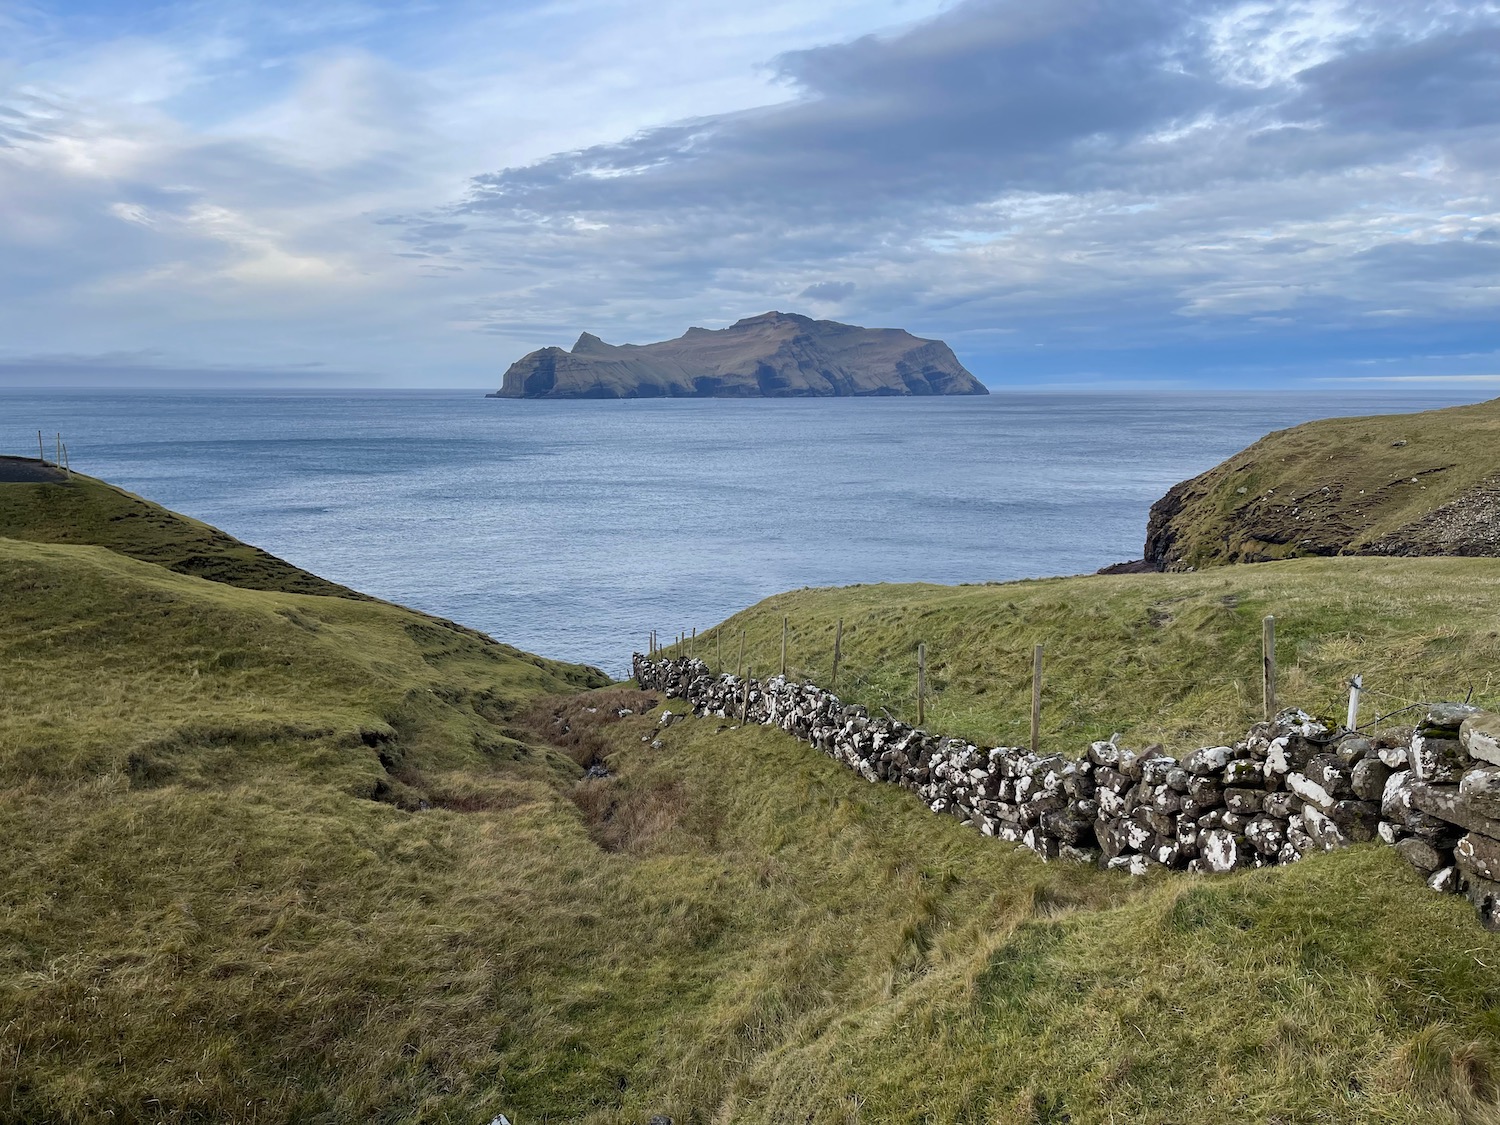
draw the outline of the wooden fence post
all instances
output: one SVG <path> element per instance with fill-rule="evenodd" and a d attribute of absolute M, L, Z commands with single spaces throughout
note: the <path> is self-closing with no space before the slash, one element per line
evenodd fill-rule
<path fill-rule="evenodd" d="M 917 653 L 917 722 L 919 727 L 923 725 L 925 721 L 925 643 L 919 643 Z"/>
<path fill-rule="evenodd" d="M 1275 616 L 1267 615 L 1263 621 L 1263 688 L 1264 716 L 1267 721 L 1272 720 L 1276 713 L 1276 674 L 1275 651 Z"/>
<path fill-rule="evenodd" d="M 746 633 L 746 629 L 742 628 L 739 643 L 739 655 L 737 663 L 736 674 L 738 676 L 742 675 L 744 667 L 744 660 Z"/>
<path fill-rule="evenodd" d="M 39 460 L 44 466 L 46 464 L 45 457 L 45 453 L 42 433 L 39 429 L 38 434 Z"/>
<path fill-rule="evenodd" d="M 689 648 L 689 653 L 690 657 L 696 655 L 696 628 L 693 626 Z"/>
<path fill-rule="evenodd" d="M 1357 730 L 1357 724 L 1360 696 L 1362 688 L 1362 674 L 1356 674 L 1350 682 L 1349 702 L 1347 715 L 1346 730 L 1353 731 Z"/>
<path fill-rule="evenodd" d="M 742 709 L 742 726 L 748 722 L 748 709 L 750 702 L 750 698 L 751 690 L 750 685 L 753 674 L 753 669 L 748 669 L 744 683 L 744 689 Z"/>
<path fill-rule="evenodd" d="M 835 691 L 841 655 L 841 643 L 843 628 L 843 622 L 841 618 L 837 621 L 833 655 L 833 663 L 832 674 L 829 688 L 830 692 Z"/>
<path fill-rule="evenodd" d="M 1044 645 L 1038 644 L 1034 646 L 1030 742 L 1031 753 L 1035 754 L 1039 752 L 1042 674 Z"/>
<path fill-rule="evenodd" d="M 784 614 L 783 623 L 781 645 L 781 655 L 780 674 L 784 678 L 787 672 L 787 650 L 789 619 Z"/>

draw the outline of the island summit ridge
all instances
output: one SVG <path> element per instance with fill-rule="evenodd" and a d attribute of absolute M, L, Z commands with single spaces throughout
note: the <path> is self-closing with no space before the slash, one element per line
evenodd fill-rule
<path fill-rule="evenodd" d="M 989 390 L 962 365 L 945 342 L 919 338 L 902 329 L 872 329 L 774 311 L 741 320 L 721 331 L 693 327 L 676 339 L 643 345 L 610 345 L 585 331 L 570 351 L 557 347 L 542 348 L 519 359 L 506 371 L 501 390 L 486 397 L 527 398 L 756 397 L 984 395 Z"/>

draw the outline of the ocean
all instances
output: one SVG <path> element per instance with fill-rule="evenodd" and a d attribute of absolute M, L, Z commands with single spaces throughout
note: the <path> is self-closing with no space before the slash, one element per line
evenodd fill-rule
<path fill-rule="evenodd" d="M 962 583 L 1081 573 L 1141 555 L 1148 508 L 1171 484 L 1201 472 L 1269 431 L 1319 417 L 1414 410 L 1473 400 L 1432 394 L 1172 394 L 997 393 L 985 398 L 542 402 L 486 399 L 478 392 L 62 392 L 0 391 L 0 452 L 36 455 L 36 431 L 64 434 L 73 467 L 215 525 L 330 580 L 472 626 L 524 649 L 624 673 L 649 632 L 700 631 L 767 595 L 797 587 L 884 582 Z"/>

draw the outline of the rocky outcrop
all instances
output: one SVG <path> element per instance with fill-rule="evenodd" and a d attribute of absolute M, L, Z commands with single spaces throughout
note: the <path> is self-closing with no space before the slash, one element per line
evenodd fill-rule
<path fill-rule="evenodd" d="M 963 367 L 944 342 L 919 338 L 901 329 L 870 329 L 776 311 L 745 319 L 721 331 L 692 328 L 677 339 L 644 345 L 609 345 L 591 334 L 583 333 L 570 351 L 549 346 L 521 358 L 506 371 L 501 390 L 488 397 L 555 398 L 888 396 L 986 394 L 988 389 Z"/>
<path fill-rule="evenodd" d="M 1321 420 L 1274 433 L 1204 473 L 1176 485 L 1151 508 L 1143 557 L 1153 569 L 1168 570 L 1316 555 L 1500 556 L 1500 399 L 1485 403 L 1415 414 Z"/>
<path fill-rule="evenodd" d="M 1045 860 L 1066 859 L 1142 875 L 1157 867 L 1214 873 L 1292 863 L 1312 854 L 1375 840 L 1394 846 L 1435 892 L 1467 894 L 1487 929 L 1500 930 L 1500 717 L 1463 704 L 1429 705 L 1418 727 L 1373 738 L 1333 729 L 1299 710 L 1282 711 L 1274 721 L 1257 724 L 1235 745 L 1209 746 L 1175 758 L 1160 747 L 1130 750 L 1116 740 L 1093 742 L 1079 757 L 1007 747 L 984 748 L 870 714 L 813 685 L 776 677 L 763 681 L 712 672 L 695 659 L 653 661 L 636 653 L 633 672 L 640 687 L 684 700 L 695 715 L 776 726 L 847 765 L 869 781 L 894 783 L 917 795 L 935 813 L 951 815 L 988 836 L 1025 845 Z"/>

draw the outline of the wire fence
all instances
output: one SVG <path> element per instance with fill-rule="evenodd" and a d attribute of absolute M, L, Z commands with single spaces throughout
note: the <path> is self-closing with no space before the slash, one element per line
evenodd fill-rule
<path fill-rule="evenodd" d="M 816 685 L 890 719 L 923 724 L 929 704 L 942 700 L 942 687 L 927 680 L 926 642 L 915 642 L 908 657 L 884 660 L 875 668 L 851 667 L 842 646 L 844 621 L 820 621 L 815 629 L 799 631 L 783 616 L 779 651 L 772 627 L 770 662 L 754 664 L 766 658 L 766 630 L 763 623 L 755 625 L 755 644 L 749 644 L 750 628 L 712 630 L 700 637 L 694 629 L 676 633 L 666 645 L 654 631 L 648 638 L 647 653 L 659 658 L 695 657 L 717 672 L 766 678 L 779 674 Z M 1365 685 L 1363 675 L 1355 675 L 1335 688 L 1314 692 L 1326 706 L 1347 691 L 1344 721 L 1329 724 L 1350 731 L 1367 732 L 1440 701 L 1472 702 L 1475 687 L 1419 699 L 1379 686 Z M 1279 692 L 1287 686 L 1278 678 L 1275 616 L 1264 618 L 1259 706 L 1249 712 L 1270 720 L 1285 704 L 1304 706 L 1306 700 L 1279 700 Z M 1031 743 L 1035 750 L 1040 742 L 1039 715 L 1047 690 L 1043 646 L 1037 644 L 1031 680 L 1032 706 Z M 1151 675 L 1151 687 L 1160 694 L 1186 694 L 1212 680 L 1212 672 L 1201 675 Z M 1005 723 L 1014 730 L 1025 721 L 1019 718 Z M 1233 679 L 1238 688 L 1246 678 L 1241 675 Z M 975 704 L 973 712 L 989 711 Z"/>

